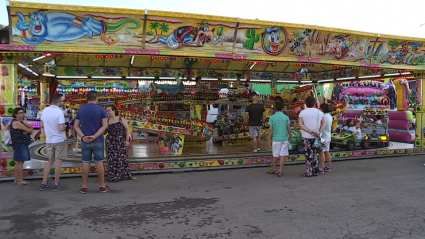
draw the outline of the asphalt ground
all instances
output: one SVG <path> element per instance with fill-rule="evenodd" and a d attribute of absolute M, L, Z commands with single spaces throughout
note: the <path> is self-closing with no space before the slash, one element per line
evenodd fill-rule
<path fill-rule="evenodd" d="M 98 193 L 96 178 L 90 178 L 89 193 L 85 195 L 79 194 L 80 178 L 62 179 L 62 191 L 54 192 L 37 190 L 41 180 L 35 180 L 26 186 L 18 186 L 10 182 L 0 183 L 0 239 L 44 239 L 48 238 L 75 239 L 92 239 L 177 238 L 181 239 L 216 238 L 257 238 L 261 239 L 270 238 L 284 239 L 291 238 L 337 238 L 341 239 L 400 238 L 425 238 L 425 169 L 422 165 L 425 161 L 424 156 L 413 156 L 334 162 L 332 172 L 312 178 L 300 177 L 304 169 L 304 165 L 291 165 L 285 166 L 283 178 L 267 174 L 268 168 L 258 168 L 178 173 L 139 175 L 138 181 L 125 181 L 109 184 L 112 190 L 108 193 Z"/>

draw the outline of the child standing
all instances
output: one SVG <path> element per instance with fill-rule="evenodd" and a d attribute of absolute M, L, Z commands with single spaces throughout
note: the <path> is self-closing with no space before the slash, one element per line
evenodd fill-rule
<path fill-rule="evenodd" d="M 290 119 L 282 112 L 283 106 L 283 102 L 276 102 L 276 113 L 271 117 L 269 121 L 270 129 L 269 128 L 270 134 L 270 146 L 272 146 L 273 157 L 273 169 L 268 174 L 273 174 L 277 173 L 280 178 L 282 175 L 283 167 L 285 162 L 289 157 L 289 146 L 291 139 Z M 276 171 L 277 167 L 277 160 L 280 159 L 279 171 Z"/>

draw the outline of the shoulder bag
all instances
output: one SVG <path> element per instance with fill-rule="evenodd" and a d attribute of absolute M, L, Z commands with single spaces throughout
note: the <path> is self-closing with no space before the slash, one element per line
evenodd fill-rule
<path fill-rule="evenodd" d="M 325 147 L 325 140 L 320 136 L 316 138 L 312 146 L 314 148 L 320 151 L 322 151 Z M 318 130 L 320 130 L 321 123 L 320 114 L 319 110 L 317 110 L 317 120 Z"/>

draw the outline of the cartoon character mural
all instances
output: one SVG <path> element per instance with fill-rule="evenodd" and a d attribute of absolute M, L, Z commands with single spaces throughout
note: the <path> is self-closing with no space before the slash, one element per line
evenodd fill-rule
<path fill-rule="evenodd" d="M 275 26 L 276 27 L 267 27 L 262 34 L 262 42 L 261 42 L 263 50 L 268 54 L 274 56 L 280 55 L 284 50 L 287 44 L 287 34 L 285 29 L 284 28 Z"/>
<path fill-rule="evenodd" d="M 168 137 L 164 134 L 159 134 L 158 142 L 160 147 L 161 154 L 170 154 L 171 152 L 171 148 L 170 143 Z"/>
<path fill-rule="evenodd" d="M 171 148 L 171 153 L 174 154 L 179 154 L 181 155 L 183 150 L 184 140 L 185 136 L 183 135 L 174 135 L 173 138 L 173 142 Z"/>
<path fill-rule="evenodd" d="M 217 33 L 215 33 L 216 28 L 211 28 L 208 22 L 200 22 L 199 27 L 187 26 L 181 26 L 176 29 L 165 38 L 156 33 L 153 38 L 146 42 L 151 44 L 156 43 L 166 44 L 170 49 L 177 49 L 183 46 L 196 47 L 200 47 L 207 43 L 218 44 L 223 45 L 223 27 L 218 27 Z M 151 29 L 155 29 L 162 25 L 157 22 L 153 22 L 149 25 Z M 163 29 L 166 27 L 160 27 Z"/>
<path fill-rule="evenodd" d="M 425 54 L 423 48 L 422 50 L 423 44 L 421 43 L 404 41 L 404 42 L 394 40 L 390 40 L 386 45 L 391 49 L 386 49 L 385 45 L 380 46 L 376 51 L 375 55 L 380 56 L 380 63 L 401 64 L 416 65 L 425 63 Z"/>
<path fill-rule="evenodd" d="M 306 50 L 307 50 L 307 44 L 310 40 L 310 35 L 311 31 L 310 29 L 306 29 L 304 32 L 299 31 L 295 33 L 293 39 L 290 39 L 289 42 L 290 51 L 294 53 L 296 54 L 294 55 L 300 56 L 304 55 Z"/>
<path fill-rule="evenodd" d="M 336 59 L 343 59 L 355 61 L 358 60 L 362 60 L 366 59 L 365 46 L 370 44 L 369 40 L 347 34 L 343 34 L 333 35 L 330 33 L 326 34 L 322 39 L 322 32 L 317 32 L 313 37 L 313 41 L 315 45 L 315 54 L 323 56 L 329 55 Z"/>
<path fill-rule="evenodd" d="M 132 32 L 129 30 L 135 30 L 140 29 L 141 23 L 134 19 L 125 19 L 115 23 L 107 23 L 104 21 L 95 19 L 91 16 L 87 17 L 83 17 L 77 16 L 71 13 L 63 12 L 50 12 L 46 13 L 42 11 L 36 11 L 28 14 L 29 22 L 23 13 L 17 11 L 18 22 L 17 20 L 16 28 L 21 31 L 20 35 L 22 40 L 26 43 L 32 45 L 42 44 L 44 41 L 55 42 L 71 42 L 86 37 L 93 38 L 94 35 L 103 35 L 102 41 L 109 45 L 115 44 L 118 40 L 114 40 L 110 37 L 103 36 L 105 34 L 111 32 L 116 32 L 129 24 L 133 24 L 125 29 L 125 30 L 129 38 L 133 36 Z"/>

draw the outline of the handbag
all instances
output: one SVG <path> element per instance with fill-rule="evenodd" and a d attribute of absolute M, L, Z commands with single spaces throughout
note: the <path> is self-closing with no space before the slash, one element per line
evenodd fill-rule
<path fill-rule="evenodd" d="M 315 140 L 312 146 L 314 148 L 320 151 L 322 151 L 325 147 L 325 141 L 321 136 L 316 138 L 315 139 Z M 318 123 L 318 128 L 320 131 L 321 119 L 319 119 L 320 113 L 319 111 L 318 111 L 317 121 Z"/>

